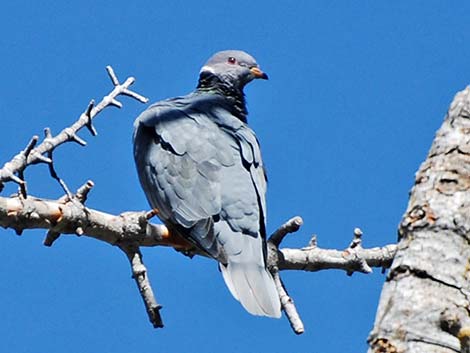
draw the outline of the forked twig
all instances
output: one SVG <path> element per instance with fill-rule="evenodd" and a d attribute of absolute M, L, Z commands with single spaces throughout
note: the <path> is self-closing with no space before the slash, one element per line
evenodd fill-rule
<path fill-rule="evenodd" d="M 136 80 L 132 77 L 127 78 L 124 83 L 120 84 L 111 66 L 106 67 L 109 76 L 115 88 L 95 106 L 93 100 L 88 106 L 75 123 L 64 129 L 54 137 L 50 134 L 50 130 L 46 130 L 46 137 L 40 145 L 36 146 L 39 138 L 35 135 L 25 149 L 13 157 L 10 161 L 6 162 L 0 170 L 0 185 L 7 181 L 13 181 L 19 184 L 22 189 L 22 193 L 26 193 L 23 179 L 19 177 L 28 166 L 33 164 L 42 163 L 52 164 L 51 158 L 53 150 L 62 144 L 68 142 L 75 142 L 81 145 L 86 145 L 85 141 L 76 134 L 85 126 L 94 135 L 96 135 L 96 131 L 92 124 L 92 120 L 102 111 L 110 105 L 121 108 L 123 104 L 115 99 L 120 95 L 126 95 L 144 103 L 148 102 L 147 98 L 137 93 L 130 90 L 129 88 Z"/>

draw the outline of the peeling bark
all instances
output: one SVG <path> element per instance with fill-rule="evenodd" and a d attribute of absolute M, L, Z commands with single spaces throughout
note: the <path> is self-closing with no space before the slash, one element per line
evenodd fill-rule
<path fill-rule="evenodd" d="M 399 242 L 396 255 L 383 288 L 374 327 L 368 339 L 370 347 L 369 353 L 382 353 L 400 352 L 427 353 L 468 352 L 470 332 L 469 300 L 470 284 L 470 87 L 457 94 L 452 103 L 442 126 L 438 131 L 428 155 L 416 175 L 415 184 L 411 192 L 408 207 L 399 226 Z"/>

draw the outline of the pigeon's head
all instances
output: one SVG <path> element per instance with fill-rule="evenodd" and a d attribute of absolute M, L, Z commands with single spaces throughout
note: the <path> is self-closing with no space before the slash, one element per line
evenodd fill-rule
<path fill-rule="evenodd" d="M 211 57 L 201 69 L 200 74 L 200 84 L 202 80 L 209 81 L 213 79 L 222 83 L 242 90 L 246 84 L 255 79 L 268 79 L 268 75 L 261 71 L 254 58 L 245 52 L 236 50 L 225 50 L 217 53 Z"/>

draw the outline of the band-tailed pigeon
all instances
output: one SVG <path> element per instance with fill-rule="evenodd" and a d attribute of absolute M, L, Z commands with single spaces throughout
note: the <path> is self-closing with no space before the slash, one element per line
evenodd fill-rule
<path fill-rule="evenodd" d="M 260 70 L 254 58 L 242 51 L 229 50 L 216 53 L 201 69 L 197 89 L 188 95 L 161 101 L 152 105 L 136 119 L 134 135 L 134 156 L 140 181 L 150 205 L 158 211 L 158 215 L 172 233 L 183 237 L 201 251 L 217 260 L 227 286 L 232 294 L 251 314 L 280 318 L 280 302 L 273 279 L 266 267 L 266 179 L 258 141 L 254 133 L 247 124 L 247 114 L 243 87 L 255 78 L 268 79 L 267 75 Z"/>

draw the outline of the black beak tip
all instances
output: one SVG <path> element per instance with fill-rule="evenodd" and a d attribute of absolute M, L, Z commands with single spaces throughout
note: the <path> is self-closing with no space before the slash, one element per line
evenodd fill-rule
<path fill-rule="evenodd" d="M 269 78 L 267 74 L 263 72 L 260 78 L 265 80 L 269 80 Z"/>

